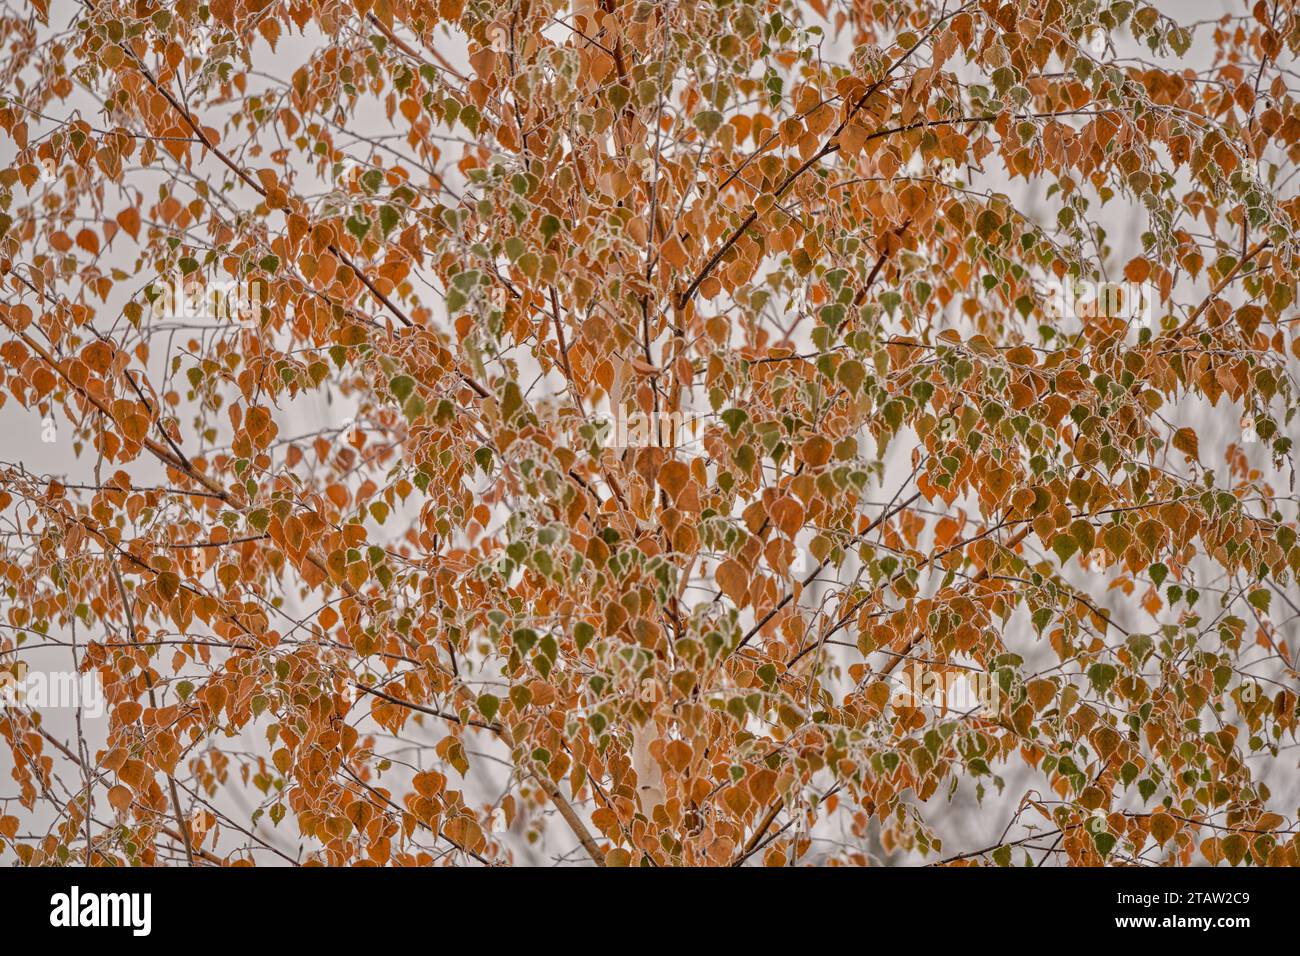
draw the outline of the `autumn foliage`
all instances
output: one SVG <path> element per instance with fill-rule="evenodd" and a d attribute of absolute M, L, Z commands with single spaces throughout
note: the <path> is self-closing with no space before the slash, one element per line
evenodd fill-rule
<path fill-rule="evenodd" d="M 1289 422 L 1296 403 L 1300 19 L 1292 0 L 1263 0 L 1199 22 L 1177 3 L 998 0 L 285 0 L 13 2 L 0 9 L 0 666 L 76 670 L 103 686 L 105 716 L 18 706 L 0 708 L 0 858 L 9 863 L 788 865 L 792 864 L 1297 864 L 1297 503 Z"/>

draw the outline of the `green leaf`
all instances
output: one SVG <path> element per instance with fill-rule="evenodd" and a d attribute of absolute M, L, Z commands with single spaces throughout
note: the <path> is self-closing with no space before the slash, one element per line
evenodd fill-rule
<path fill-rule="evenodd" d="M 533 630 L 528 628 L 519 628 L 514 631 L 513 636 L 513 642 L 518 649 L 523 653 L 527 653 L 537 643 L 538 637 L 537 633 Z"/>
<path fill-rule="evenodd" d="M 426 403 L 418 396 L 412 396 L 403 404 L 403 412 L 405 417 L 410 421 L 415 419 L 425 412 L 426 408 Z"/>
<path fill-rule="evenodd" d="M 722 420 L 728 427 L 733 437 L 737 434 L 742 424 L 748 419 L 748 415 L 743 409 L 735 408 L 731 408 L 722 412 L 720 416 Z"/>
<path fill-rule="evenodd" d="M 607 89 L 606 94 L 610 104 L 615 112 L 620 112 L 630 99 L 631 94 L 629 89 L 621 84 L 615 84 Z"/>
<path fill-rule="evenodd" d="M 855 359 L 851 359 L 841 363 L 836 374 L 838 380 L 855 395 L 858 393 L 865 379 L 865 369 L 861 362 Z"/>
<path fill-rule="evenodd" d="M 364 217 L 354 215 L 348 218 L 345 223 L 347 230 L 359 241 L 364 241 L 369 232 L 371 225 L 370 220 Z"/>
<path fill-rule="evenodd" d="M 507 383 L 504 389 L 501 404 L 501 412 L 503 421 L 508 424 L 512 422 L 515 417 L 523 407 L 523 397 L 519 385 L 512 381 Z"/>
<path fill-rule="evenodd" d="M 389 385 L 391 393 L 401 402 L 405 403 L 408 398 L 412 395 L 415 389 L 415 383 L 414 379 L 406 375 L 398 375 L 391 379 Z"/>
<path fill-rule="evenodd" d="M 1090 682 L 1100 693 L 1105 694 L 1118 675 L 1117 668 L 1112 665 L 1103 663 L 1096 663 L 1091 666 L 1087 673 Z"/>
<path fill-rule="evenodd" d="M 1018 78 L 1016 73 L 1011 67 L 1000 67 L 992 72 L 991 79 L 995 88 L 999 94 L 1005 93 L 1010 87 L 1016 83 Z"/>
<path fill-rule="evenodd" d="M 1072 536 L 1065 534 L 1059 534 L 1052 540 L 1052 548 L 1063 565 L 1078 549 L 1078 541 Z"/>
<path fill-rule="evenodd" d="M 705 110 L 696 114 L 693 120 L 694 125 L 707 136 L 712 137 L 720 127 L 723 121 L 723 114 L 715 110 Z"/>

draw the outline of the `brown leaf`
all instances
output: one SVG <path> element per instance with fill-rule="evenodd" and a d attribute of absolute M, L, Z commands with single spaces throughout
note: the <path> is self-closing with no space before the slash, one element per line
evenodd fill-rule
<path fill-rule="evenodd" d="M 1199 441 L 1196 432 L 1190 427 L 1178 428 L 1173 437 L 1172 442 L 1174 448 L 1183 452 L 1191 460 L 1199 460 Z"/>

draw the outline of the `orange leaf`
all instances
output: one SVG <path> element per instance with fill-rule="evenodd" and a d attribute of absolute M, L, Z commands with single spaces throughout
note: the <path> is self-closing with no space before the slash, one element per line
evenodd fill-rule
<path fill-rule="evenodd" d="M 660 469 L 658 477 L 658 484 L 668 493 L 669 497 L 675 501 L 690 480 L 690 469 L 685 463 L 675 460 L 668 460 Z"/>
<path fill-rule="evenodd" d="M 801 504 L 795 499 L 789 496 L 784 496 L 773 504 L 770 512 L 773 523 L 780 531 L 788 537 L 793 538 L 802 526 L 804 521 L 804 510 Z"/>
<path fill-rule="evenodd" d="M 746 603 L 746 598 L 749 586 L 749 575 L 741 564 L 733 559 L 729 559 L 721 564 L 715 573 L 715 579 L 726 595 L 738 606 L 742 606 Z"/>

